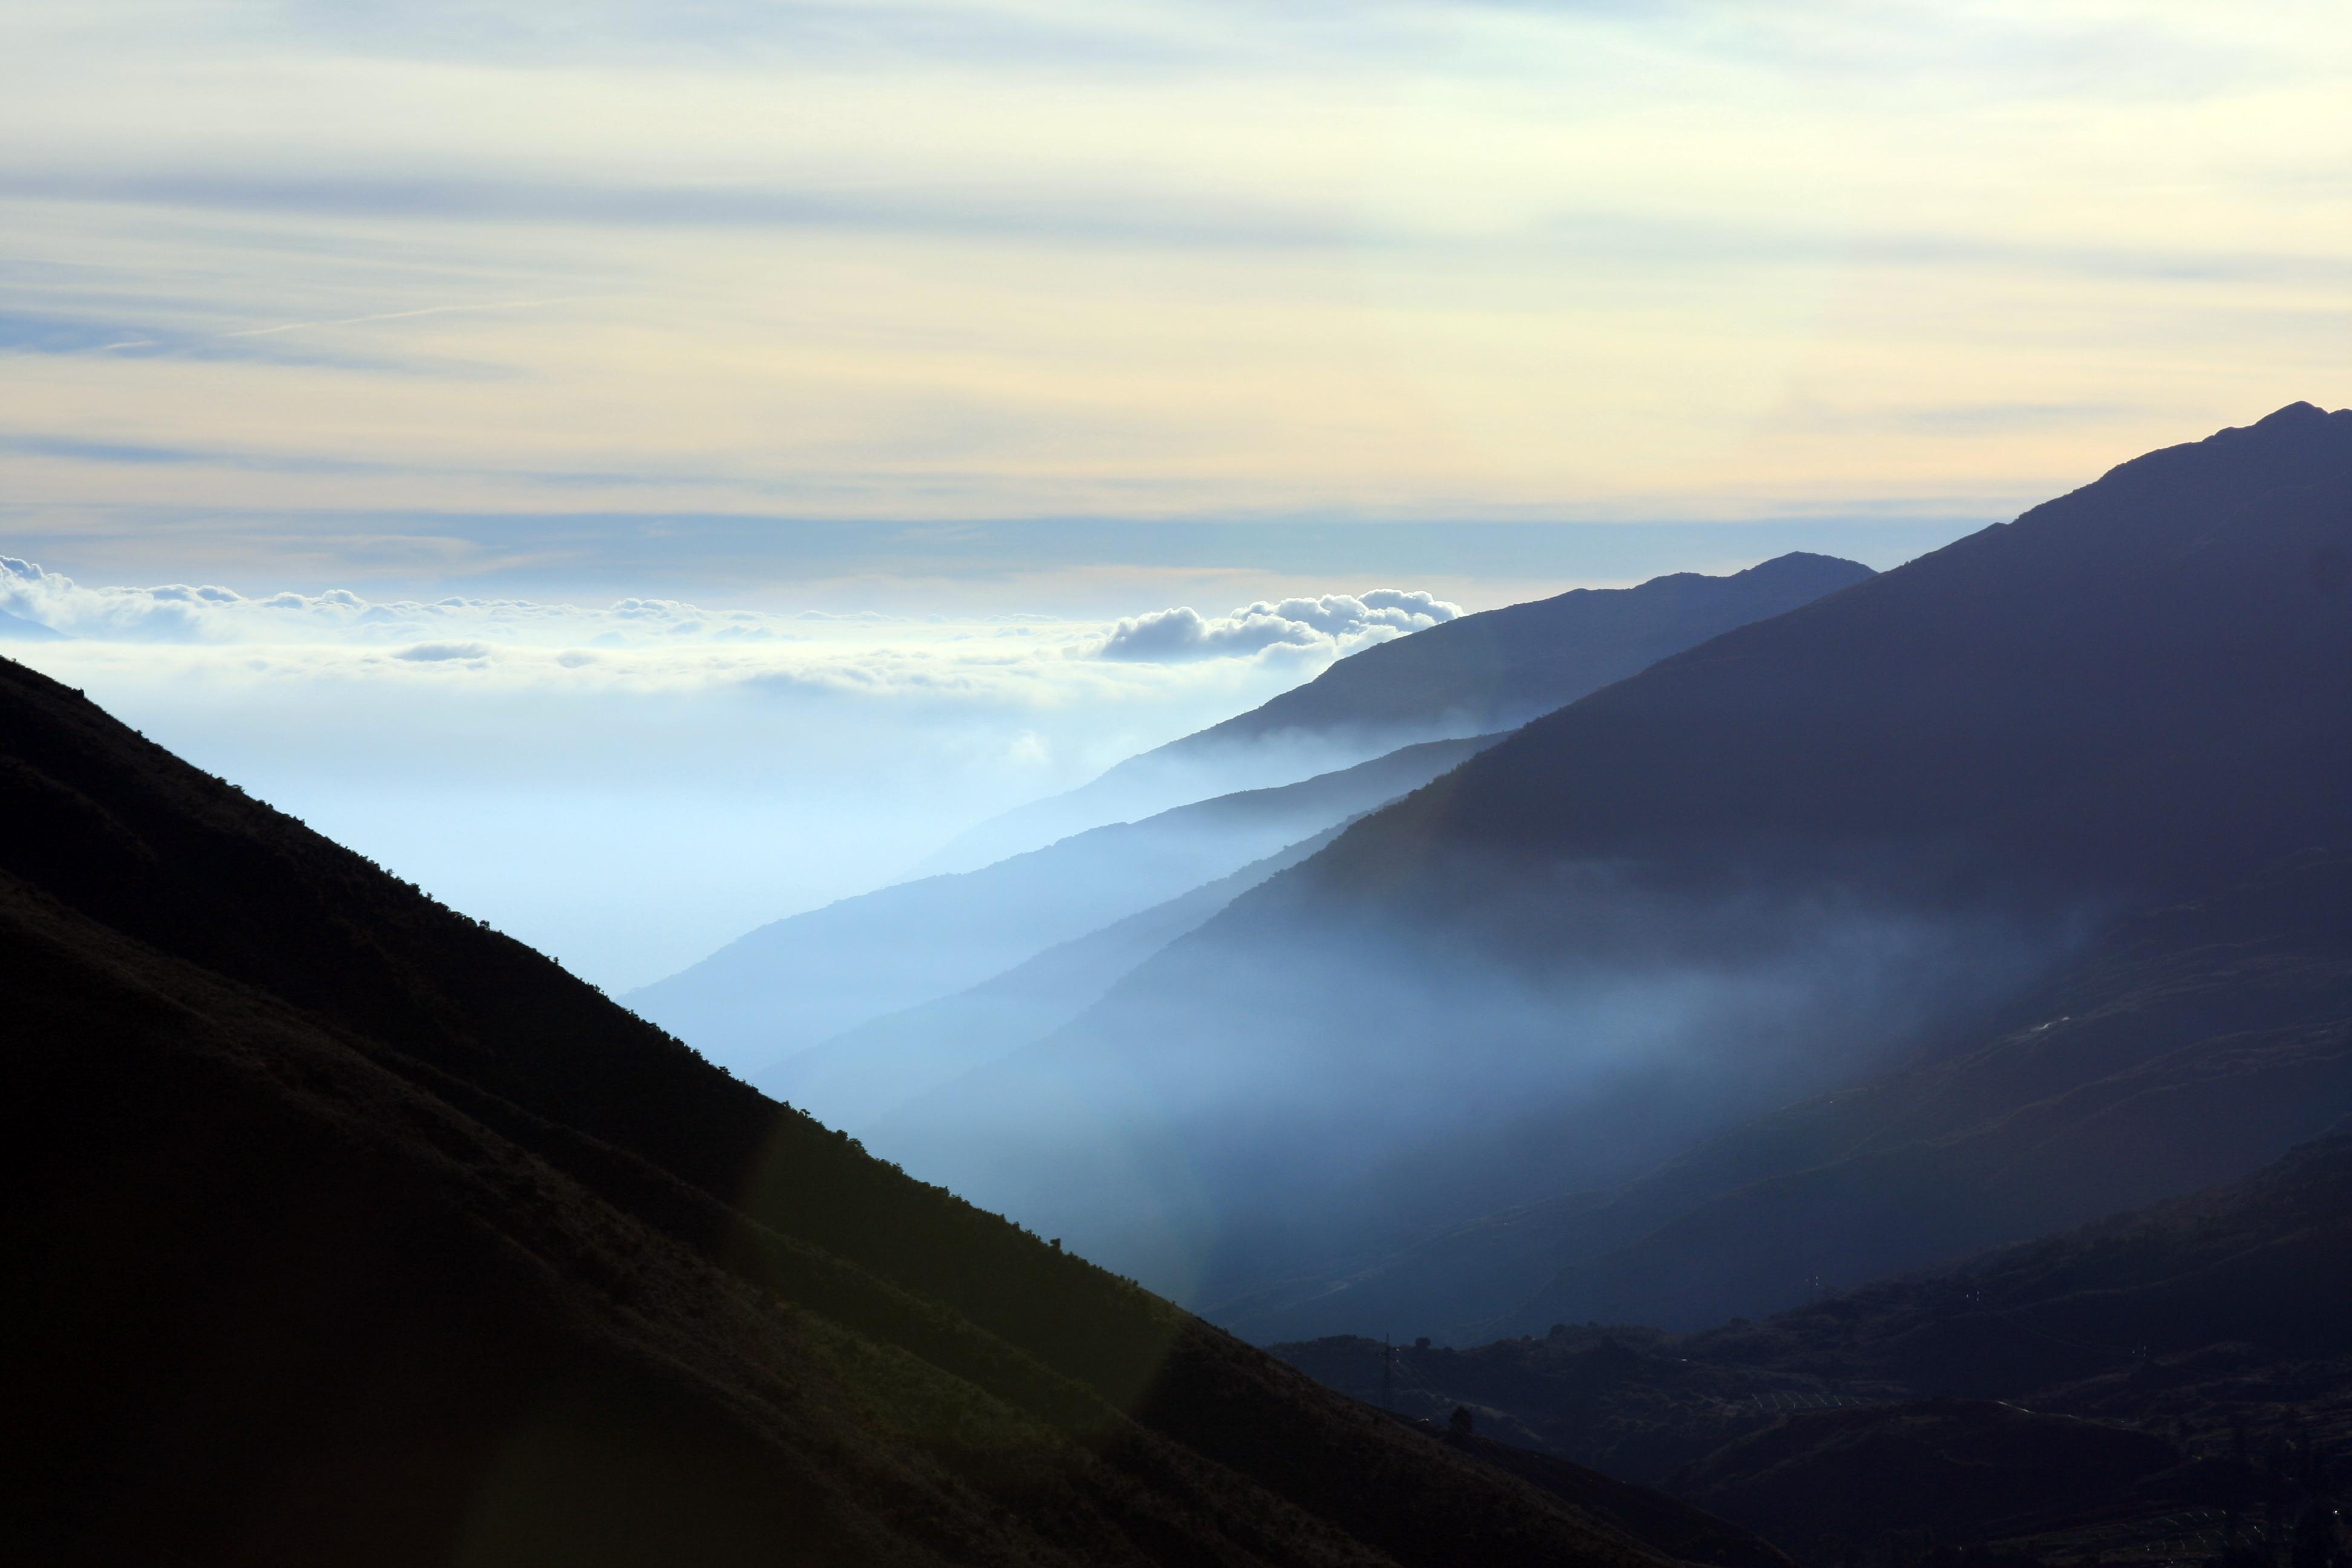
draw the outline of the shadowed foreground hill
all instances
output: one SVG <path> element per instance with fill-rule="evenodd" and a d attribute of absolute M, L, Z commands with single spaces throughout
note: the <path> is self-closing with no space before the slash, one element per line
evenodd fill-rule
<path fill-rule="evenodd" d="M 146 742 L 51 680 L 0 662 L 0 987 L 8 1013 L 0 1110 L 8 1333 L 0 1342 L 0 1553 L 12 1561 L 224 1564 L 1068 1563 L 1643 1564 L 1664 1559 L 1612 1521 L 1348 1403 L 1124 1282 L 867 1157 L 853 1143 L 730 1079 L 557 967 Z"/>

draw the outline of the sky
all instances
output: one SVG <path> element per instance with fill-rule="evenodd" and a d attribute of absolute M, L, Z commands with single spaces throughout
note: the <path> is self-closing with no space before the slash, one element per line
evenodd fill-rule
<path fill-rule="evenodd" d="M 56 641 L 0 643 L 1 649 L 92 696 L 148 736 L 619 992 L 673 973 L 760 923 L 899 878 L 953 832 L 1029 800 L 1077 784 L 1126 756 L 1252 706 L 1353 651 L 1454 618 L 1461 607 L 1424 593 L 1381 591 L 1256 603 L 1208 617 L 1171 608 L 1097 623 L 1047 616 L 717 611 L 680 601 L 630 598 L 595 606 L 509 598 L 372 599 L 348 590 L 250 596 L 226 586 L 92 587 L 20 558 L 0 556 L 0 612 L 65 633 Z"/>
<path fill-rule="evenodd" d="M 2304 400 L 2352 403 L 2352 18 L 2339 4 L 2088 0 L 1240 3 L 1236 0 L 355 4 L 341 0 L 14 0 L 0 11 L 0 553 L 27 564 L 9 589 L 75 637 L 26 654 L 165 741 L 616 987 L 651 978 L 750 924 L 888 877 L 969 822 L 1260 700 L 1389 627 L 1320 628 L 1165 658 L 1105 657 L 1119 620 L 1393 590 L 1465 608 L 1814 547 L 1886 567 L 2158 447 Z"/>

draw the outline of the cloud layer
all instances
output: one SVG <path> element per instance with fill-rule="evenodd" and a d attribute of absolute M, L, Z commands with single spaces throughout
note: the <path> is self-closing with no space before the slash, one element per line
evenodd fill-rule
<path fill-rule="evenodd" d="M 1001 670 L 1009 660 L 1092 657 L 1115 663 L 1176 664 L 1213 659 L 1279 659 L 1286 671 L 1454 619 L 1463 609 L 1425 591 L 1387 589 L 1260 601 L 1212 619 L 1187 606 L 1154 610 L 1108 626 L 1021 612 L 1001 612 L 956 621 L 858 611 L 711 609 L 677 599 L 630 596 L 603 606 L 472 596 L 372 601 L 348 589 L 250 596 L 215 584 L 91 587 L 21 558 L 0 555 L 0 610 L 78 639 L 115 642 L 385 648 L 392 658 L 415 664 L 484 661 L 504 649 L 563 649 L 562 667 L 582 669 L 604 658 L 688 648 L 748 651 L 768 644 L 796 663 L 836 661 L 840 648 L 855 646 L 866 673 L 911 648 L 952 649 L 948 662 Z"/>
<path fill-rule="evenodd" d="M 1079 784 L 1116 762 L 1252 707 L 1352 649 L 1451 617 L 1455 607 L 1425 593 L 1328 594 L 1259 604 L 1215 620 L 1166 609 L 1117 622 L 1004 612 L 955 618 L 838 609 L 722 609 L 657 596 L 627 596 L 599 605 L 472 595 L 375 600 L 351 590 L 250 594 L 212 584 L 94 587 L 17 557 L 0 557 L 0 610 L 67 634 L 63 641 L 9 641 L 8 653 L 80 689 L 144 733 L 618 990 L 659 978 L 764 921 L 896 879 L 951 836 L 998 812 Z"/>
<path fill-rule="evenodd" d="M 93 587 L 26 560 L 0 554 L 0 609 L 76 638 L 132 642 L 387 645 L 422 639 L 424 647 L 452 648 L 452 632 L 529 647 L 601 641 L 612 645 L 667 639 L 772 640 L 793 637 L 795 623 L 846 619 L 812 611 L 792 618 L 747 611 L 712 612 L 676 600 L 627 597 L 600 608 L 514 598 L 450 596 L 429 602 L 406 599 L 373 602 L 348 589 L 250 596 L 215 584 Z M 470 656 L 410 650 L 397 657 L 416 659 L 487 656 L 483 647 Z"/>
<path fill-rule="evenodd" d="M 1380 589 L 1360 595 L 1335 595 L 1257 602 L 1216 618 L 1205 617 L 1191 607 L 1170 608 L 1120 620 L 1097 650 L 1101 658 L 1124 661 L 1178 662 L 1217 658 L 1255 657 L 1275 650 L 1326 650 L 1339 655 L 1456 618 L 1462 608 L 1424 592 Z"/>

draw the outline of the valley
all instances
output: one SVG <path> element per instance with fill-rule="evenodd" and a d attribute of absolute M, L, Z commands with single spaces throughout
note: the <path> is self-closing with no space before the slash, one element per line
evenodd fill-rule
<path fill-rule="evenodd" d="M 131 731 L 74 689 L 0 662 L 0 941 L 14 1331 L 0 1350 L 11 1557 L 105 1563 L 1102 1563 L 1766 1568 L 2336 1568 L 2352 1452 L 2352 414 L 2303 405 L 2122 465 L 2090 485 L 1886 573 L 1811 554 L 1468 615 L 1356 653 L 1285 695 L 948 846 L 928 874 L 774 923 L 622 1002 Z"/>

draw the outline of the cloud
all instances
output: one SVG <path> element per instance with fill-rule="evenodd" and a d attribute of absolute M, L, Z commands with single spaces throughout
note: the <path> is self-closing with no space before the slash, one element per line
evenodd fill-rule
<path fill-rule="evenodd" d="M 1463 613 L 1460 607 L 1424 592 L 1380 589 L 1360 595 L 1336 595 L 1255 603 L 1212 620 L 1190 607 L 1173 607 L 1119 621 L 1094 654 L 1110 660 L 1170 663 L 1208 658 L 1256 657 L 1278 650 L 1328 651 L 1336 656 L 1454 619 Z"/>
<path fill-rule="evenodd" d="M 561 179 L 498 179 L 455 174 L 373 181 L 346 174 L 277 175 L 195 170 L 126 176 L 92 174 L 69 176 L 21 169 L 0 169 L 0 195 L 218 211 L 505 224 L 570 223 L 649 228 L 778 228 L 1122 246 L 1141 245 L 1286 250 L 1338 245 L 1362 232 L 1362 224 L 1334 209 L 1318 212 L 1237 194 L 1207 195 L 1166 190 L 1142 196 L 1119 186 L 1038 195 L 948 188 L 886 194 L 845 192 L 836 185 L 629 185 Z M 36 349 L 69 353 L 106 346 L 228 357 L 269 355 L 228 341 L 255 331 L 207 338 L 141 328 L 100 343 L 75 341 L 105 328 L 35 319 L 25 327 Z M 272 331 L 345 326 L 515 305 L 436 306 L 267 327 Z"/>
<path fill-rule="evenodd" d="M 1108 624 L 1003 612 L 965 620 L 914 619 L 866 611 L 719 609 L 675 599 L 629 595 L 601 605 L 471 596 L 373 601 L 345 588 L 249 595 L 216 584 L 90 587 L 27 560 L 0 555 L 0 611 L 77 638 L 103 642 L 362 650 L 414 665 L 479 661 L 499 649 L 539 653 L 537 663 L 576 672 L 596 667 L 616 679 L 719 679 L 806 690 L 934 691 L 1026 682 L 1066 688 L 1081 675 L 1070 660 L 1132 666 L 1137 679 L 1154 666 L 1278 658 L 1291 670 L 1455 618 L 1463 609 L 1427 592 L 1386 589 L 1257 602 L 1212 619 L 1189 607 L 1159 610 Z"/>
<path fill-rule="evenodd" d="M 1052 0 L 722 0 L 678 8 L 634 0 L 141 6 L 141 27 L 49 0 L 0 9 L 0 54 L 34 62 L 0 110 L 27 156 L 1 160 L 0 358 L 76 395 L 41 399 L 43 429 L 0 432 L 0 489 L 185 522 L 192 496 L 239 516 L 459 508 L 511 518 L 547 508 L 587 529 L 624 494 L 653 520 L 792 511 L 759 551 L 794 548 L 809 520 L 1155 519 L 1707 516 L 2032 499 L 2129 452 L 2215 427 L 2325 374 L 2347 247 L 2307 215 L 2338 176 L 2352 36 L 2317 0 L 2255 9 L 2087 0 L 1926 6 L 1417 0 L 1366 8 Z M 1851 439 L 1853 410 L 1997 405 L 2028 384 L 2082 416 L 1903 422 Z M 778 235 L 798 235 L 789 289 L 776 286 Z"/>
<path fill-rule="evenodd" d="M 0 608 L 74 637 L 6 643 L 9 655 L 80 690 L 153 739 L 616 989 L 659 978 L 764 921 L 900 878 L 925 853 L 987 816 L 1082 784 L 1120 760 L 1247 710 L 1310 675 L 1344 646 L 1440 611 L 1425 595 L 1305 596 L 1277 618 L 1308 643 L 1280 645 L 1277 657 L 1119 661 L 1094 658 L 1116 623 L 997 611 L 961 617 L 881 619 L 838 602 L 803 620 L 800 603 L 757 610 L 639 595 L 585 605 L 459 593 L 381 600 L 344 588 L 284 593 L 203 583 L 102 587 L 8 556 L 0 560 Z"/>
<path fill-rule="evenodd" d="M 431 643 L 420 644 L 396 652 L 391 657 L 413 662 L 435 662 L 487 658 L 492 651 L 488 645 L 478 642 L 460 643 Z"/>
<path fill-rule="evenodd" d="M 747 611 L 712 611 L 677 600 L 628 597 L 601 607 L 511 598 L 450 596 L 428 603 L 413 600 L 371 601 L 347 589 L 250 596 L 216 584 L 90 587 L 23 559 L 0 555 L 0 610 L 74 637 L 112 641 L 226 644 L 417 645 L 394 656 L 412 661 L 484 657 L 490 649 L 476 639 L 528 646 L 634 646 L 662 638 L 728 643 L 793 637 L 783 617 Z M 459 647 L 479 649 L 465 653 L 425 651 Z"/>
<path fill-rule="evenodd" d="M 383 355 L 369 355 L 322 348 L 313 342 L 239 342 L 276 329 L 225 332 L 162 326 L 142 321 L 91 318 L 65 312 L 0 310 L 0 353 L 48 355 L 102 354 L 144 359 L 166 358 L 202 361 L 251 361 L 269 363 L 377 371 L 397 370 L 406 362 Z M 461 367 L 444 365 L 433 367 L 446 373 Z"/>

